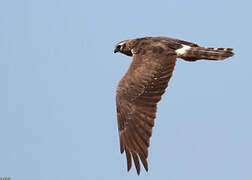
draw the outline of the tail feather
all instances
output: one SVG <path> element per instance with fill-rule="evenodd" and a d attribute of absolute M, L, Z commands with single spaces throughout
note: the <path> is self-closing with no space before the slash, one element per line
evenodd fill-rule
<path fill-rule="evenodd" d="M 232 48 L 213 48 L 195 47 L 182 47 L 185 49 L 183 54 L 178 54 L 180 58 L 181 58 L 188 61 L 193 61 L 201 59 L 214 60 L 223 60 L 234 55 L 233 50 Z"/>

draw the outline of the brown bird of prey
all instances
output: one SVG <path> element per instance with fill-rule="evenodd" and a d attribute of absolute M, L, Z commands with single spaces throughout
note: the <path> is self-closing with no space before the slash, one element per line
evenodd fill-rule
<path fill-rule="evenodd" d="M 187 61 L 191 61 L 193 62 L 201 59 L 212 60 L 223 60 L 234 55 L 232 48 L 205 48 L 193 43 L 166 37 L 146 37 L 129 40 L 125 40 L 118 43 L 115 48 L 114 53 L 120 52 L 128 56 L 132 56 L 132 61 L 128 70 L 124 76 L 120 81 L 117 88 L 116 98 L 117 114 L 118 125 L 120 141 L 120 149 L 121 153 L 126 152 L 127 166 L 128 172 L 131 168 L 133 159 L 138 175 L 140 174 L 140 159 L 146 171 L 148 171 L 148 165 L 147 161 L 148 153 L 148 148 L 150 144 L 150 138 L 152 134 L 152 129 L 154 125 L 154 120 L 156 116 L 157 107 L 157 103 L 161 100 L 161 96 L 165 93 L 165 90 L 172 75 L 176 61 L 176 58 L 181 58 Z"/>

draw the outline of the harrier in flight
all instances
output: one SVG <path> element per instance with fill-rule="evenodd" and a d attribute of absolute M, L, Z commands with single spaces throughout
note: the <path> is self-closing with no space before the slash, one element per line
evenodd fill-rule
<path fill-rule="evenodd" d="M 201 59 L 212 60 L 223 60 L 234 55 L 232 48 L 205 48 L 193 43 L 166 37 L 146 37 L 129 40 L 125 40 L 118 43 L 115 48 L 114 53 L 119 52 L 132 57 L 132 62 L 128 70 L 124 76 L 120 81 L 117 88 L 116 98 L 117 114 L 118 126 L 120 141 L 120 149 L 121 153 L 126 152 L 127 166 L 128 172 L 131 168 L 133 159 L 138 175 L 140 174 L 140 159 L 146 171 L 148 171 L 148 165 L 147 161 L 148 153 L 148 148 L 150 144 L 150 138 L 152 134 L 152 129 L 156 115 L 157 107 L 157 103 L 161 100 L 161 96 L 164 94 L 167 87 L 175 66 L 176 58 L 181 58 L 187 61 L 196 61 Z"/>

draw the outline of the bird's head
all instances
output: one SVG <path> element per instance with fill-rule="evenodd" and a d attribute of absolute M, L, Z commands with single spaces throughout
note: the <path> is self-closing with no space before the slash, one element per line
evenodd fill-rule
<path fill-rule="evenodd" d="M 133 56 L 132 55 L 131 49 L 132 50 L 131 44 L 129 40 L 125 40 L 123 41 L 122 41 L 117 44 L 116 45 L 115 50 L 114 48 L 114 53 L 119 52 L 129 56 Z"/>

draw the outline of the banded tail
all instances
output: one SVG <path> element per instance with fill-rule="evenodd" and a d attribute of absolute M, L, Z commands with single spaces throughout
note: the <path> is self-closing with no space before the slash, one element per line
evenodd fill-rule
<path fill-rule="evenodd" d="M 183 47 L 179 49 L 176 50 L 178 57 L 188 61 L 195 61 L 200 59 L 215 60 L 223 60 L 234 55 L 233 50 L 232 48 L 211 48 L 197 47 L 193 47 L 186 45 L 182 45 Z"/>

